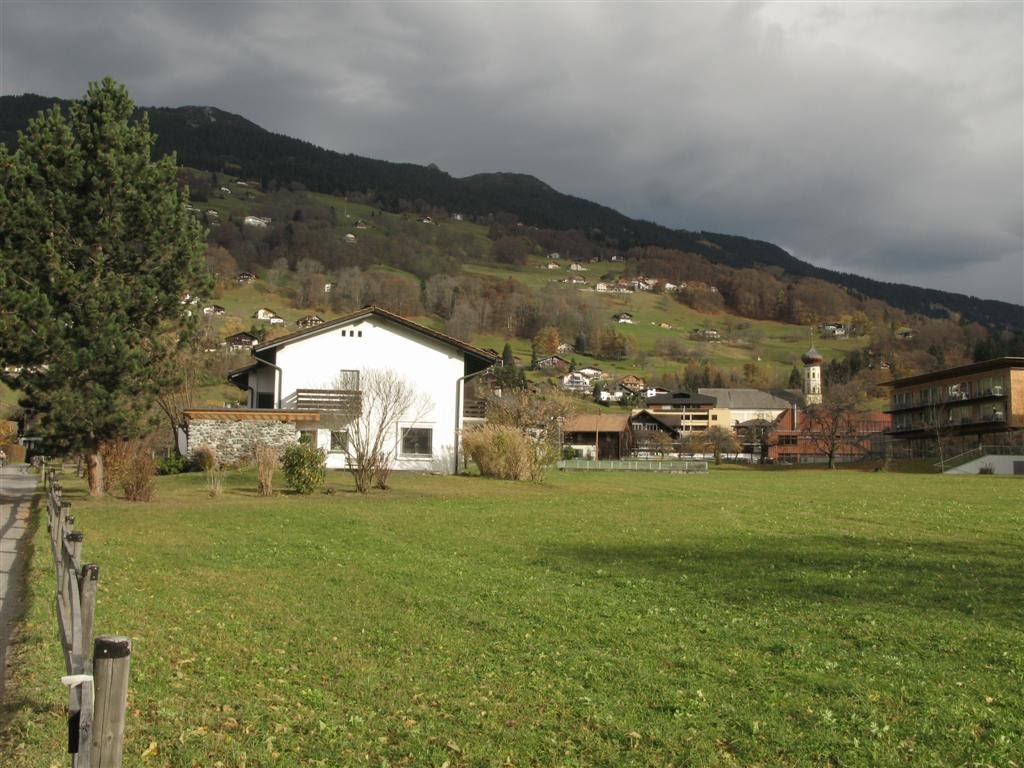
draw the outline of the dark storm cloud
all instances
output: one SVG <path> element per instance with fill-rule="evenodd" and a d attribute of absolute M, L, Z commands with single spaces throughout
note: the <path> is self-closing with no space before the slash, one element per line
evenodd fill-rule
<path fill-rule="evenodd" d="M 3 3 L 0 85 L 5 93 L 29 91 L 72 97 L 82 94 L 86 81 L 109 73 L 126 83 L 139 104 L 210 104 L 245 115 L 265 127 L 346 152 L 437 165 L 456 175 L 496 170 L 531 172 L 555 187 L 670 226 L 738 233 L 778 242 L 806 260 L 837 269 L 1020 302 L 1024 299 L 1024 154 L 1022 132 L 1022 7 L 1019 3 L 905 4 L 556 4 L 530 5 L 281 3 Z"/>

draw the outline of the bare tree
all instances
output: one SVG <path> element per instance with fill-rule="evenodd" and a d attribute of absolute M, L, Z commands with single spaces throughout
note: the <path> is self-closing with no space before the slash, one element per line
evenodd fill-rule
<path fill-rule="evenodd" d="M 740 442 L 732 430 L 717 425 L 705 430 L 690 433 L 686 436 L 685 443 L 690 452 L 713 453 L 715 465 L 721 464 L 721 458 L 724 453 L 737 452 L 741 449 Z"/>
<path fill-rule="evenodd" d="M 858 407 L 862 394 L 852 385 L 837 385 L 830 388 L 821 404 L 807 408 L 803 431 L 817 448 L 827 456 L 829 469 L 834 469 L 836 456 L 844 445 L 848 445 L 859 433 L 858 426 L 861 417 Z"/>
<path fill-rule="evenodd" d="M 181 455 L 178 439 L 179 430 L 184 430 L 186 426 L 184 411 L 193 406 L 199 383 L 201 361 L 195 353 L 183 352 L 165 361 L 166 366 L 173 366 L 173 372 L 168 368 L 166 379 L 174 384 L 160 390 L 156 396 L 156 404 L 167 420 L 171 433 L 172 443 L 177 453 Z"/>
<path fill-rule="evenodd" d="M 418 392 L 411 383 L 392 369 L 370 369 L 361 372 L 359 384 L 360 396 L 358 408 L 348 413 L 339 412 L 325 420 L 328 426 L 334 426 L 348 430 L 348 468 L 360 493 L 366 493 L 372 486 L 386 490 L 389 476 L 393 468 L 399 443 L 398 430 L 400 422 L 416 422 L 431 408 L 431 401 L 425 394 Z M 334 382 L 337 389 L 351 389 L 351 380 L 343 376 Z"/>

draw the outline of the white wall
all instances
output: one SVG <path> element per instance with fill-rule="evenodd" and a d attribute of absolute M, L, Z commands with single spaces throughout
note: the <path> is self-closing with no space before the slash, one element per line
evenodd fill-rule
<path fill-rule="evenodd" d="M 464 356 L 461 351 L 404 327 L 373 316 L 292 342 L 277 349 L 276 365 L 281 369 L 280 408 L 294 408 L 296 389 L 337 389 L 336 380 L 341 370 L 360 370 L 361 377 L 373 369 L 391 369 L 411 383 L 418 394 L 425 395 L 426 406 L 417 420 L 400 422 L 390 440 L 397 457 L 396 469 L 402 469 L 450 473 L 455 471 L 456 433 L 461 427 L 461 408 L 456 409 L 456 388 L 465 370 Z M 432 457 L 402 457 L 399 444 L 402 427 L 424 427 L 432 429 Z M 345 456 L 335 453 L 328 456 L 328 467 L 341 468 L 345 467 Z M 320 429 L 317 443 L 322 447 L 329 447 L 330 431 Z"/>

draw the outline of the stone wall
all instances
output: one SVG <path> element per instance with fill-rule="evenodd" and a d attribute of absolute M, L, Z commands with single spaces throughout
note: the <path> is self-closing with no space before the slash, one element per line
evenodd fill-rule
<path fill-rule="evenodd" d="M 190 458 L 196 449 L 203 445 L 209 446 L 222 464 L 236 464 L 253 459 L 254 445 L 261 444 L 276 448 L 282 452 L 288 446 L 298 441 L 298 432 L 295 423 L 274 420 L 220 419 L 193 419 L 189 421 L 187 450 L 187 454 Z"/>

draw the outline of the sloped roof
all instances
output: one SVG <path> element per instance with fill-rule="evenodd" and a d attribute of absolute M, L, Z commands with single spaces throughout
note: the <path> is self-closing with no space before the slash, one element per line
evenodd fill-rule
<path fill-rule="evenodd" d="M 583 414 L 568 418 L 563 425 L 563 432 L 567 433 L 574 432 L 578 433 L 595 432 L 617 433 L 625 431 L 629 428 L 629 414 Z"/>
<path fill-rule="evenodd" d="M 399 325 L 458 349 L 484 363 L 489 365 L 497 361 L 497 356 L 396 314 L 376 306 L 369 306 L 330 321 L 325 322 L 314 327 L 276 338 L 253 349 L 256 354 L 266 350 L 275 349 L 317 335 L 329 332 L 336 328 L 353 322 L 371 317 L 376 317 Z"/>
<path fill-rule="evenodd" d="M 749 388 L 699 388 L 698 393 L 714 398 L 717 403 L 718 407 L 741 410 L 786 410 L 803 397 L 799 390 L 764 390 Z"/>

